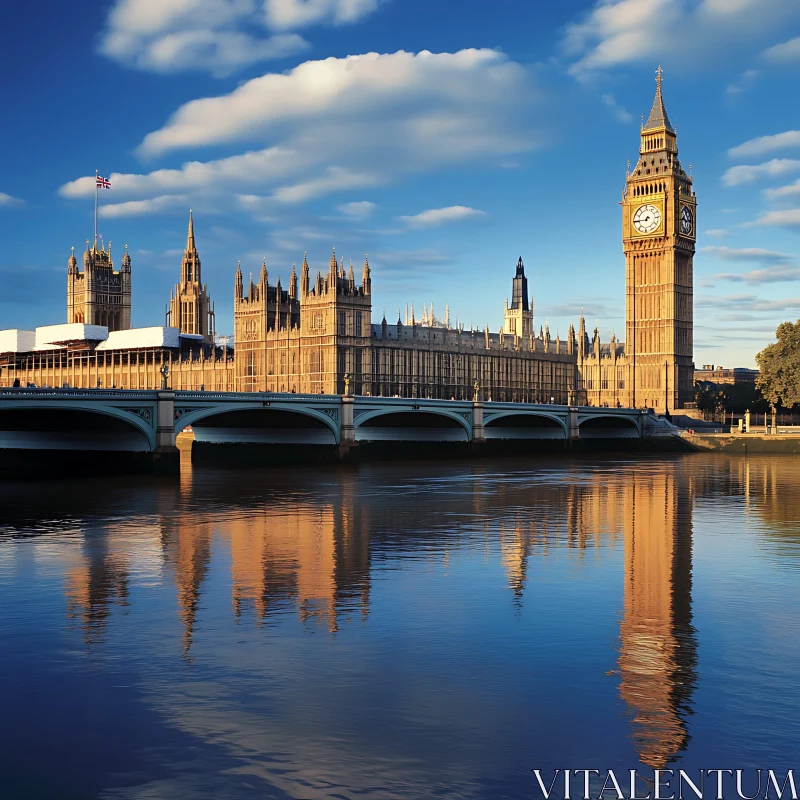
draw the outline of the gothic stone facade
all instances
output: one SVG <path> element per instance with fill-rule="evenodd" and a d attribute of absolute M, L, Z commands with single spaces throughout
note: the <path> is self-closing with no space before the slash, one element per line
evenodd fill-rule
<path fill-rule="evenodd" d="M 307 259 L 303 260 L 299 285 L 293 268 L 288 292 L 269 284 L 265 264 L 256 284 L 251 278 L 245 293 L 240 266 L 235 277 L 235 341 L 237 389 L 247 391 L 281 391 L 305 393 L 343 393 L 346 389 L 356 394 L 428 398 L 473 398 L 477 386 L 486 399 L 568 403 L 577 382 L 574 342 L 551 341 L 548 333 L 538 338 L 532 335 L 532 316 L 528 323 L 528 335 L 462 330 L 436 320 L 432 314 L 419 323 L 413 317 L 408 323 L 371 325 L 371 270 L 366 258 L 360 284 L 356 283 L 352 263 L 347 273 L 343 261 L 337 262 L 334 250 L 326 275 L 319 274 L 311 284 Z M 515 282 L 526 282 L 521 260 Z"/>
<path fill-rule="evenodd" d="M 111 241 L 107 253 L 103 244 L 99 249 L 96 242 L 90 249 L 87 240 L 87 248 L 83 258 L 83 271 L 79 270 L 73 249 L 68 264 L 67 289 L 67 322 L 106 326 L 110 331 L 127 330 L 131 328 L 131 260 L 126 247 L 120 270 L 114 271 L 111 255 Z"/>

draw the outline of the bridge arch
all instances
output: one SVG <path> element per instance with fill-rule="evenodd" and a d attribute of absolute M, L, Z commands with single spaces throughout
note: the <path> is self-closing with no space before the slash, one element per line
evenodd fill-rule
<path fill-rule="evenodd" d="M 5 448 L 56 450 L 152 452 L 156 445 L 154 418 L 156 413 L 155 407 L 136 408 L 131 410 L 92 403 L 82 407 L 73 402 L 25 400 L 15 402 L 13 406 L 0 408 L 0 444 Z"/>
<path fill-rule="evenodd" d="M 564 419 L 554 414 L 540 411 L 506 410 L 487 415 L 484 420 L 484 434 L 486 439 L 499 438 L 530 439 L 568 439 L 568 425 Z"/>
<path fill-rule="evenodd" d="M 204 429 L 213 429 L 217 432 L 211 437 L 217 440 L 266 443 L 338 444 L 340 440 L 338 421 L 338 409 L 333 409 L 336 419 L 323 411 L 295 404 L 290 407 L 261 403 L 230 403 L 187 411 L 175 420 L 174 426 L 176 434 L 187 426 L 193 426 L 196 441 L 202 438 Z M 245 434 L 246 429 L 252 432 Z"/>
<path fill-rule="evenodd" d="M 458 412 L 434 407 L 416 409 L 404 407 L 385 409 L 378 409 L 361 412 L 354 420 L 355 437 L 357 441 L 395 441 L 399 442 L 424 441 L 439 441 L 470 442 L 472 437 L 471 412 L 468 420 Z"/>
<path fill-rule="evenodd" d="M 639 419 L 629 416 L 598 413 L 579 419 L 579 430 L 581 439 L 614 438 L 639 438 L 641 432 Z"/>

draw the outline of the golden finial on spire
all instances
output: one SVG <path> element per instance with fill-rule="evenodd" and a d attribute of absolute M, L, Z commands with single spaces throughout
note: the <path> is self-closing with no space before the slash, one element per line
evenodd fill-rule
<path fill-rule="evenodd" d="M 663 71 L 662 67 L 659 64 L 656 71 L 656 77 L 657 87 L 659 91 L 661 90 Z"/>

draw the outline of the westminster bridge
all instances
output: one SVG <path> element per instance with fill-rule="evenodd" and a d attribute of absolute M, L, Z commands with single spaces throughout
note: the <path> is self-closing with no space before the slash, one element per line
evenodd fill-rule
<path fill-rule="evenodd" d="M 677 430 L 653 414 L 639 409 L 586 407 L 483 401 L 469 401 L 278 393 L 233 393 L 157 390 L 55 389 L 0 388 L 0 460 L 8 463 L 46 462 L 43 456 L 86 462 L 107 460 L 113 454 L 145 464 L 172 463 L 177 435 L 186 427 L 194 433 L 193 451 L 221 456 L 234 450 L 295 453 L 312 452 L 339 459 L 378 445 L 391 452 L 408 445 L 428 444 L 427 452 L 435 456 L 440 449 L 478 450 L 516 443 L 517 448 L 566 450 L 583 445 L 625 445 L 630 449 L 656 442 L 669 445 L 677 440 Z"/>

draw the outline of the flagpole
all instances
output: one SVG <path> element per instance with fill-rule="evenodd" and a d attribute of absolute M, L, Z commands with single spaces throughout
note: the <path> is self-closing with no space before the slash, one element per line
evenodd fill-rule
<path fill-rule="evenodd" d="M 96 250 L 97 239 L 97 235 L 98 205 L 98 172 L 96 169 L 95 194 L 94 224 L 94 249 Z"/>

